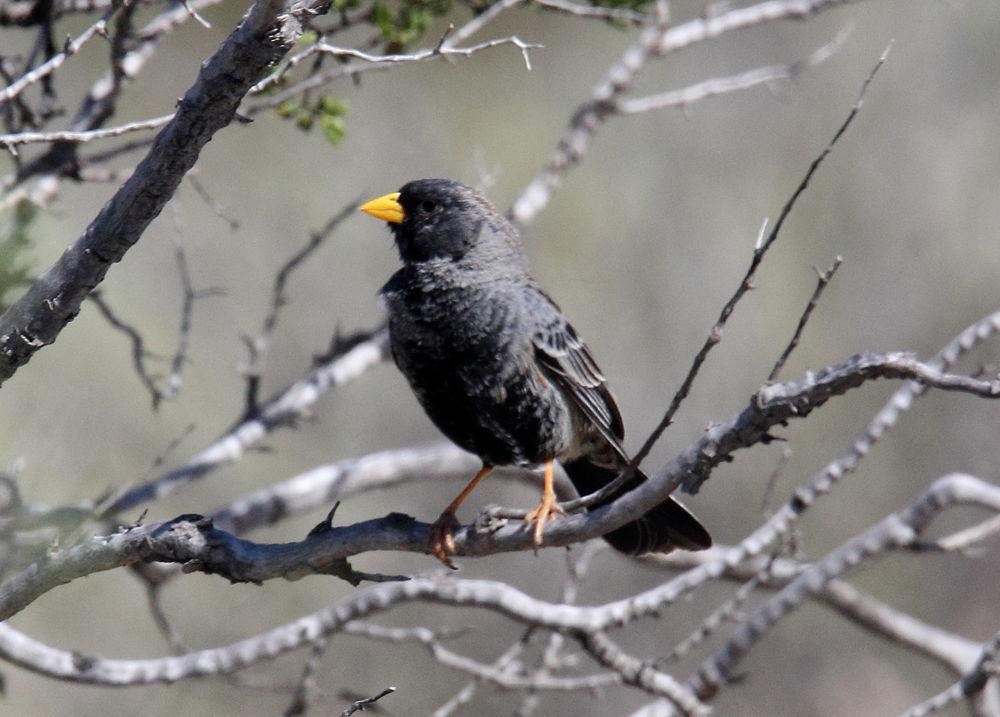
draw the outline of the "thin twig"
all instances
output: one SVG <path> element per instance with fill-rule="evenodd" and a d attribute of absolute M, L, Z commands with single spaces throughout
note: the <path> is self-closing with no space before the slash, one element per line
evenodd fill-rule
<path fill-rule="evenodd" d="M 157 358 L 146 350 L 144 340 L 140 332 L 132 325 L 119 318 L 106 300 L 101 292 L 95 290 L 88 296 L 111 326 L 125 334 L 131 343 L 132 347 L 132 358 L 133 366 L 141 382 L 149 393 L 154 406 L 158 404 L 161 398 L 160 388 L 155 377 L 146 368 L 146 358 Z"/>
<path fill-rule="evenodd" d="M 721 340 L 726 323 L 738 303 L 753 287 L 753 279 L 767 252 L 777 239 L 784 224 L 799 198 L 803 194 L 817 170 L 839 141 L 860 111 L 866 91 L 877 73 L 888 57 L 891 44 L 884 51 L 864 82 L 856 102 L 827 145 L 813 161 L 802 179 L 782 208 L 774 225 L 764 240 L 755 247 L 750 264 L 743 279 L 720 313 L 705 342 L 697 354 L 681 386 L 676 393 L 663 417 L 646 440 L 631 462 L 625 476 L 630 477 L 652 449 L 664 431 L 672 422 L 674 416 L 687 395 L 708 354 Z"/>
<path fill-rule="evenodd" d="M 777 360 L 768 376 L 767 381 L 775 381 L 790 355 L 798 345 L 802 334 L 809 319 L 824 291 L 843 261 L 842 256 L 837 256 L 831 266 L 824 271 L 814 267 L 817 277 L 817 284 L 811 297 L 800 318 L 795 331 L 790 341 Z"/>
<path fill-rule="evenodd" d="M 240 220 L 235 216 L 229 213 L 221 203 L 216 200 L 209 192 L 198 177 L 197 172 L 194 169 L 185 176 L 189 183 L 196 193 L 212 211 L 215 215 L 224 221 L 229 225 L 231 231 L 237 231 L 240 227 Z"/>
<path fill-rule="evenodd" d="M 383 328 L 363 334 L 341 352 L 313 370 L 307 376 L 285 388 L 267 402 L 252 416 L 244 417 L 186 464 L 155 479 L 124 490 L 108 507 L 104 515 L 111 515 L 172 493 L 186 485 L 201 478 L 219 467 L 240 459 L 248 450 L 276 428 L 292 426 L 315 401 L 327 391 L 348 382 L 387 357 L 387 337 Z"/>
<path fill-rule="evenodd" d="M 368 706 L 376 702 L 387 695 L 396 691 L 396 687 L 390 686 L 385 689 L 381 692 L 374 696 L 356 701 L 341 713 L 341 717 L 349 717 L 358 711 L 362 711 Z"/>
<path fill-rule="evenodd" d="M 318 55 L 356 59 L 380 67 L 401 63 L 418 62 L 439 58 L 468 57 L 480 51 L 508 44 L 513 45 L 520 50 L 527 69 L 531 69 L 529 51 L 533 49 L 542 49 L 542 45 L 525 42 L 516 36 L 488 40 L 468 47 L 456 47 L 448 42 L 448 32 L 435 47 L 427 48 L 408 54 L 398 54 L 376 55 L 353 48 L 336 46 L 322 41 L 313 44 L 288 59 L 273 73 L 259 82 L 251 89 L 249 95 L 258 94 L 283 79 L 289 71 L 306 60 Z"/>
<path fill-rule="evenodd" d="M 783 65 L 760 67 L 734 76 L 714 78 L 699 82 L 682 89 L 639 98 L 629 98 L 617 99 L 614 103 L 614 111 L 624 115 L 640 113 L 674 107 L 685 108 L 695 103 L 709 98 L 753 88 L 762 84 L 770 85 L 780 80 L 793 79 L 806 70 L 824 62 L 842 46 L 849 34 L 849 30 L 842 30 L 832 41 L 819 48 L 807 59 Z"/>
<path fill-rule="evenodd" d="M 267 336 L 271 335 L 277 323 L 281 309 L 289 302 L 285 292 L 285 288 L 292 273 L 300 266 L 333 235 L 342 223 L 349 217 L 353 215 L 361 197 L 356 197 L 345 205 L 318 230 L 313 232 L 304 246 L 290 257 L 280 268 L 277 273 L 273 284 L 270 308 L 263 322 L 261 333 Z"/>
<path fill-rule="evenodd" d="M 106 34 L 108 21 L 116 8 L 112 8 L 107 13 L 74 39 L 66 43 L 63 51 L 54 55 L 46 62 L 22 76 L 4 89 L 0 91 L 0 102 L 10 101 L 15 98 L 28 87 L 46 77 L 60 67 L 85 44 L 95 36 Z"/>
<path fill-rule="evenodd" d="M 142 120 L 104 129 L 94 129 L 83 132 L 20 132 L 13 134 L 0 134 L 0 147 L 13 147 L 23 144 L 33 144 L 41 142 L 73 142 L 79 144 L 100 139 L 107 139 L 143 130 L 158 129 L 174 118 L 173 112 L 169 114 L 146 120 Z"/>
<path fill-rule="evenodd" d="M 304 246 L 293 254 L 277 271 L 272 287 L 270 307 L 263 320 L 261 329 L 256 336 L 243 335 L 242 339 L 248 350 L 249 355 L 247 363 L 242 368 L 246 383 L 244 416 L 253 416 L 259 409 L 259 396 L 261 380 L 264 369 L 265 360 L 273 332 L 278 322 L 281 310 L 289 303 L 285 291 L 292 273 L 298 268 L 332 236 L 343 222 L 353 214 L 360 201 L 359 197 L 352 200 L 342 208 L 317 231 L 312 232 Z M 335 346 L 331 353 L 339 353 Z"/>
<path fill-rule="evenodd" d="M 1000 532 L 1000 514 L 987 519 L 978 524 L 931 541 L 921 542 L 913 547 L 918 550 L 925 551 L 959 552 L 971 554 L 975 546 Z"/>
<path fill-rule="evenodd" d="M 293 693 L 292 701 L 283 713 L 283 717 L 300 717 L 308 712 L 310 706 L 314 699 L 317 688 L 316 673 L 331 641 L 328 636 L 320 636 L 313 641 L 311 650 L 303 666 L 302 673 Z M 379 698 L 377 697 L 371 699 L 372 703 Z"/>
<path fill-rule="evenodd" d="M 217 287 L 196 291 L 193 287 L 183 247 L 177 246 L 175 255 L 183 293 L 177 348 L 171 360 L 170 372 L 165 385 L 153 402 L 153 409 L 157 410 L 162 400 L 173 400 L 179 395 L 182 384 L 182 371 L 185 364 L 189 344 L 194 304 L 198 299 L 222 295 L 223 291 Z"/>
<path fill-rule="evenodd" d="M 622 54 L 618 61 L 607 70 L 591 92 L 590 96 L 574 110 L 550 159 L 512 204 L 508 214 L 512 221 L 521 226 L 528 225 L 548 203 L 567 172 L 582 160 L 597 132 L 609 118 L 616 115 L 616 104 L 626 91 L 631 89 L 644 66 L 651 60 L 695 44 L 717 38 L 725 33 L 787 18 L 801 18 L 845 3 L 850 0 L 767 0 L 750 6 L 733 8 L 711 17 L 697 18 L 672 27 L 667 24 L 667 2 L 662 0 L 656 4 L 656 21 L 646 26 L 637 39 Z"/>
<path fill-rule="evenodd" d="M 653 21 L 653 16 L 624 7 L 606 7 L 595 5 L 586 5 L 566 0 L 530 0 L 531 4 L 547 9 L 579 17 L 603 19 L 618 22 L 623 22 L 638 26 L 646 25 Z"/>

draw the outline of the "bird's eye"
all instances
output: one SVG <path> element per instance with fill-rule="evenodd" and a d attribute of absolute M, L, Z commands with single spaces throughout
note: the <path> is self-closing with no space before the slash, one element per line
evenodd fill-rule
<path fill-rule="evenodd" d="M 420 204 L 420 209 L 424 212 L 428 213 L 432 212 L 437 208 L 437 204 L 435 202 L 428 200 L 423 200 Z"/>

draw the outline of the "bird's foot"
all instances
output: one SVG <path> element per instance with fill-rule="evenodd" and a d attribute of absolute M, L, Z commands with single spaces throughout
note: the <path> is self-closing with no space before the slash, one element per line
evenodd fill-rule
<path fill-rule="evenodd" d="M 534 522 L 533 538 L 533 542 L 536 549 L 542 546 L 542 534 L 545 524 L 548 522 L 554 521 L 557 515 L 566 515 L 565 511 L 558 505 L 555 494 L 546 492 L 543 496 L 538 506 L 527 514 L 524 519 L 525 524 Z"/>
<path fill-rule="evenodd" d="M 431 551 L 444 565 L 453 570 L 458 570 L 448 556 L 456 552 L 453 534 L 461 525 L 453 511 L 445 510 L 432 525 L 429 532 L 428 543 Z"/>

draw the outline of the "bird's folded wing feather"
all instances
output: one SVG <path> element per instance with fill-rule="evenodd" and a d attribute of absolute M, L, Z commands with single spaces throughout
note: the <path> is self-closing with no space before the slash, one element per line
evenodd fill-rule
<path fill-rule="evenodd" d="M 538 363 L 616 450 L 624 456 L 621 443 L 624 433 L 623 421 L 617 405 L 606 384 L 606 380 L 589 350 L 552 300 L 540 290 L 536 289 L 540 305 L 535 313 L 538 323 L 532 339 Z"/>

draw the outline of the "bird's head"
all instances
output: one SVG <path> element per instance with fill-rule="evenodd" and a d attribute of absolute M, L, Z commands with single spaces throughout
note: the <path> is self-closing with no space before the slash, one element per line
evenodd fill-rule
<path fill-rule="evenodd" d="M 444 179 L 422 179 L 409 182 L 398 191 L 372 200 L 361 206 L 360 210 L 388 223 L 402 260 L 408 264 L 437 259 L 462 259 L 472 250 L 514 231 L 488 200 L 473 189 L 456 181 Z"/>

